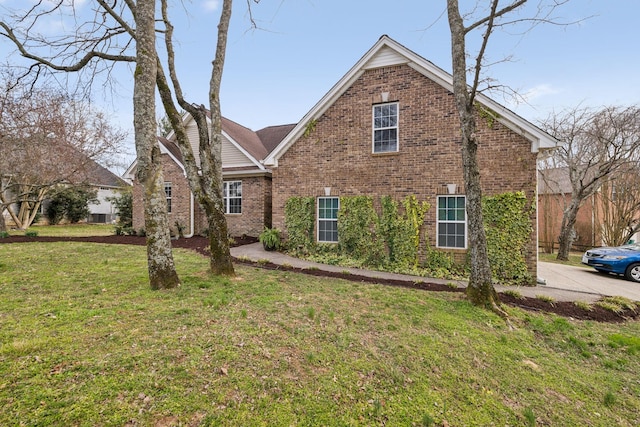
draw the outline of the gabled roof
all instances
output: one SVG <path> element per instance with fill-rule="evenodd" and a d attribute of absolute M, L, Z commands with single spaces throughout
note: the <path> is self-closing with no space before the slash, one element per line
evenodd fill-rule
<path fill-rule="evenodd" d="M 295 127 L 267 157 L 264 161 L 265 165 L 272 166 L 277 166 L 277 161 L 288 149 L 291 145 L 303 135 L 309 122 L 319 119 L 326 110 L 363 74 L 368 70 L 395 65 L 408 65 L 451 92 L 453 91 L 453 79 L 451 75 L 424 58 L 403 46 L 384 34 L 374 45 L 323 97 L 302 119 Z M 537 152 L 541 149 L 555 148 L 560 142 L 528 121 L 479 92 L 477 96 L 477 102 L 497 113 L 499 121 L 513 131 L 531 141 L 531 152 Z"/>
<path fill-rule="evenodd" d="M 276 147 L 296 124 L 292 124 L 267 127 L 256 132 L 229 119 L 222 117 L 222 133 L 232 146 L 236 147 L 255 167 L 252 168 L 266 171 L 262 162 L 271 151 Z M 172 130 L 167 137 L 157 137 L 162 154 L 168 154 L 178 166 L 184 170 L 183 159 L 179 148 L 174 141 L 175 136 Z M 134 161 L 123 175 L 126 179 L 133 180 L 133 174 L 137 161 Z M 223 171 L 230 171 L 237 172 L 248 169 L 246 167 L 225 167 Z M 187 112 L 183 116 L 183 121 L 186 125 L 193 119 Z"/>
<path fill-rule="evenodd" d="M 296 125 L 297 124 L 286 124 L 288 125 L 270 126 L 262 129 L 256 132 L 262 143 L 267 151 L 267 154 L 271 153 L 277 146 Z M 263 160 L 264 158 L 260 159 Z"/>
<path fill-rule="evenodd" d="M 256 133 L 250 129 L 228 119 L 222 116 L 222 129 L 223 133 L 226 133 L 230 140 L 235 142 L 258 162 L 264 159 L 268 153 L 267 150 Z"/>
<path fill-rule="evenodd" d="M 116 175 L 96 162 L 92 160 L 85 166 L 85 174 L 87 183 L 94 186 L 119 188 L 127 186 L 126 182 Z"/>

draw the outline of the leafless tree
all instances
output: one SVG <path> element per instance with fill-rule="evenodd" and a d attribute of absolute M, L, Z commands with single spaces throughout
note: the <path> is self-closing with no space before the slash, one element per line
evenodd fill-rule
<path fill-rule="evenodd" d="M 122 148 L 127 133 L 112 126 L 106 116 L 83 101 L 74 99 L 49 87 L 26 87 L 13 85 L 11 77 L 6 76 L 0 87 L 0 194 L 1 214 L 6 210 L 18 228 L 25 229 L 29 227 L 39 211 L 40 206 L 51 190 L 60 184 L 69 185 L 83 185 L 89 183 L 94 162 L 108 163 Z"/>
<path fill-rule="evenodd" d="M 11 25 L 0 20 L 0 34 L 11 41 L 31 65 L 22 76 L 35 82 L 44 73 L 76 73 L 82 88 L 90 88 L 98 74 L 111 72 L 117 62 L 136 63 L 134 97 L 137 160 L 138 160 L 137 176 L 145 190 L 145 228 L 147 235 L 147 256 L 149 277 L 151 288 L 171 288 L 179 284 L 172 254 L 159 148 L 155 136 L 155 78 L 157 62 L 155 47 L 155 0 L 112 2 L 101 0 L 89 4 L 93 9 L 76 14 L 82 5 L 60 0 L 52 2 L 39 1 L 24 12 L 16 12 L 12 17 Z M 76 24 L 73 31 L 59 35 L 39 34 L 36 29 L 41 21 L 69 14 Z M 139 36 L 144 44 L 132 52 Z M 84 14 L 91 16 L 83 22 Z"/>
<path fill-rule="evenodd" d="M 162 17 L 158 21 L 164 26 L 156 30 L 164 35 L 168 76 L 160 56 L 157 65 L 157 84 L 166 113 L 176 136 L 176 141 L 181 151 L 191 191 L 205 213 L 208 221 L 211 257 L 210 262 L 212 273 L 233 275 L 233 270 L 228 243 L 227 228 L 222 195 L 222 166 L 221 151 L 222 143 L 221 112 L 219 94 L 226 49 L 227 34 L 231 15 L 232 0 L 224 0 L 218 27 L 216 51 L 212 69 L 209 90 L 209 109 L 185 99 L 176 71 L 174 49 L 173 26 L 167 12 L 167 0 L 160 0 Z M 100 7 L 100 13 L 96 12 L 93 26 L 85 27 L 89 33 L 99 37 L 101 50 L 88 60 L 89 64 L 94 58 L 115 59 L 104 53 L 108 42 L 126 34 L 134 41 L 136 36 L 132 28 L 127 23 L 125 10 L 112 8 L 103 0 L 97 0 Z M 199 140 L 198 163 L 184 128 L 182 118 L 174 101 L 174 96 L 181 109 L 192 115 L 199 129 Z M 117 27 L 104 25 L 107 16 L 118 23 Z M 131 43 L 113 43 L 125 50 L 129 47 Z M 135 5 L 130 0 L 126 1 L 131 13 L 135 9 Z M 260 0 L 246 0 L 251 13 L 251 1 L 256 2 Z"/>
<path fill-rule="evenodd" d="M 482 6 L 483 2 L 476 2 L 473 12 L 462 14 L 457 0 L 447 0 L 447 13 L 451 36 L 453 82 L 454 96 L 461 124 L 462 152 L 465 185 L 467 198 L 467 207 L 471 269 L 467 295 L 473 304 L 491 309 L 499 313 L 504 314 L 498 305 L 499 300 L 492 283 L 491 271 L 488 256 L 481 206 L 482 195 L 477 155 L 479 141 L 476 132 L 476 121 L 475 100 L 478 92 L 491 86 L 490 82 L 481 78 L 491 35 L 498 29 L 522 23 L 532 25 L 549 20 L 554 9 L 567 0 L 555 0 L 546 5 L 544 0 L 539 0 L 537 10 L 529 17 L 524 18 L 516 15 L 515 19 L 508 18 L 516 12 L 522 10 L 528 1 L 524 0 L 507 1 L 503 6 L 500 0 L 492 0 L 487 3 L 486 10 Z M 475 55 L 467 50 L 467 37 L 473 33 L 480 33 L 479 47 Z M 467 58 L 473 59 L 473 66 L 467 67 Z"/>
<path fill-rule="evenodd" d="M 157 84 L 162 101 L 182 155 L 191 191 L 206 215 L 209 229 L 210 263 L 211 271 L 217 274 L 233 275 L 234 271 L 229 249 L 228 234 L 222 195 L 222 136 L 221 111 L 219 93 L 226 51 L 227 36 L 231 16 L 232 0 L 224 0 L 218 28 L 216 51 L 211 74 L 209 92 L 209 111 L 203 106 L 188 102 L 183 94 L 175 65 L 175 56 L 173 44 L 173 26 L 167 13 L 167 0 L 161 0 L 162 18 L 165 28 L 165 43 L 169 76 L 178 104 L 194 118 L 198 129 L 200 163 L 198 165 L 180 113 L 176 107 L 169 82 L 161 67 L 157 75 Z"/>
<path fill-rule="evenodd" d="M 605 182 L 614 177 L 631 161 L 637 162 L 637 154 L 640 149 L 640 106 L 620 107 L 611 106 L 600 109 L 578 108 L 551 116 L 540 125 L 558 139 L 565 143 L 555 151 L 552 160 L 556 166 L 566 167 L 571 185 L 571 198 L 564 208 L 559 238 L 558 260 L 567 260 L 575 237 L 574 227 L 576 223 L 578 211 L 586 199 L 598 191 Z"/>
<path fill-rule="evenodd" d="M 627 243 L 636 233 L 640 232 L 640 164 L 636 161 L 623 166 L 616 174 L 615 178 L 608 179 L 602 186 L 599 192 L 601 200 L 601 207 L 598 213 L 603 242 L 606 246 L 619 246 Z"/>
<path fill-rule="evenodd" d="M 164 180 L 162 172 L 161 155 L 157 140 L 155 117 L 155 77 L 157 73 L 157 58 L 155 42 L 155 0 L 138 0 L 136 8 L 131 10 L 135 18 L 136 55 L 137 59 L 134 77 L 134 122 L 137 157 L 136 177 L 143 187 L 144 199 L 145 225 L 147 236 L 147 255 L 149 271 L 154 273 L 154 278 L 150 281 L 153 289 L 177 287 L 179 283 L 172 256 L 168 222 L 166 197 L 164 193 Z"/>

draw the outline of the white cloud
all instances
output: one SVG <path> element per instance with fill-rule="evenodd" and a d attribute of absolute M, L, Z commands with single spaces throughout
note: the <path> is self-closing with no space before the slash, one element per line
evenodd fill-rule
<path fill-rule="evenodd" d="M 220 5 L 220 0 L 204 0 L 202 4 L 204 8 L 207 12 L 212 12 L 218 10 Z"/>
<path fill-rule="evenodd" d="M 561 92 L 557 89 L 556 89 L 549 84 L 540 84 L 527 90 L 520 94 L 525 102 L 531 102 L 534 100 L 544 97 L 548 95 L 553 95 Z"/>

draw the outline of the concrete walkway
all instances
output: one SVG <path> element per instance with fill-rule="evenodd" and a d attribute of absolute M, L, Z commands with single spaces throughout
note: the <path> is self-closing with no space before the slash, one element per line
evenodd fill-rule
<path fill-rule="evenodd" d="M 261 243 L 247 245 L 231 248 L 231 255 L 237 258 L 246 259 L 254 262 L 261 261 L 268 261 L 275 264 L 304 269 L 316 269 L 335 272 L 348 272 L 355 275 L 376 278 L 402 280 L 413 282 L 421 281 L 430 283 L 449 284 L 453 283 L 462 288 L 467 286 L 467 282 L 463 280 L 449 280 L 399 274 L 354 268 L 328 265 L 303 260 L 286 255 L 279 252 L 270 252 L 264 250 Z M 570 277 L 566 273 L 562 273 L 562 269 L 551 268 L 559 264 L 539 263 L 539 276 L 545 279 L 547 284 L 533 287 L 513 286 L 496 286 L 497 291 L 513 290 L 527 297 L 547 296 L 556 301 L 576 301 L 593 302 L 605 295 L 598 289 L 588 288 L 579 288 L 577 282 L 573 281 L 570 286 L 561 286 L 566 281 L 563 277 Z M 611 280 L 616 278 L 603 278 Z"/>

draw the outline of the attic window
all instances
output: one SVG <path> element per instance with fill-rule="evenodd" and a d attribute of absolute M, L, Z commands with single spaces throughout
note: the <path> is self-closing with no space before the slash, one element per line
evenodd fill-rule
<path fill-rule="evenodd" d="M 398 152 L 398 103 L 387 103 L 373 106 L 373 153 Z"/>

